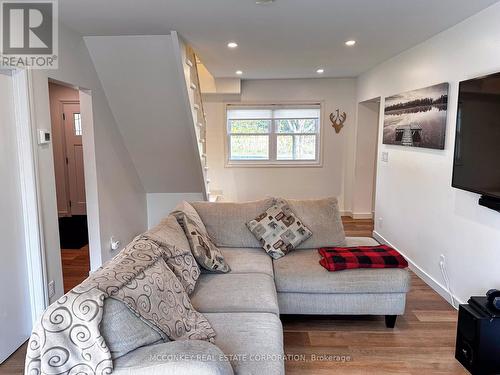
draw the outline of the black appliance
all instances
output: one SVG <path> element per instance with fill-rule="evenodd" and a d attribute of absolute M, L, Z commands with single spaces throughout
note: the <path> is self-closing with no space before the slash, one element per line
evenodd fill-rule
<path fill-rule="evenodd" d="M 494 308 L 489 301 L 487 297 L 471 297 L 467 304 L 460 305 L 459 310 L 456 345 L 455 358 L 468 370 L 474 375 L 483 375 L 500 374 L 500 311 Z"/>

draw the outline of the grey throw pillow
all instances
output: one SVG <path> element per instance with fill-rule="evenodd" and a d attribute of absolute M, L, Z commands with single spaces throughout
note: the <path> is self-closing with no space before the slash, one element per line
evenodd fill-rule
<path fill-rule="evenodd" d="M 226 273 L 230 271 L 230 267 L 226 262 L 219 248 L 213 242 L 209 236 L 205 227 L 201 219 L 194 208 L 188 202 L 182 202 L 173 212 L 179 223 L 183 229 L 191 247 L 191 251 L 199 265 L 208 271 L 219 273 Z"/>
<path fill-rule="evenodd" d="M 275 204 L 256 218 L 246 223 L 248 228 L 260 242 L 265 251 L 274 259 L 278 259 L 285 255 L 293 249 L 297 247 L 304 241 L 311 237 L 312 233 L 292 211 L 286 201 L 282 200 L 277 200 Z"/>

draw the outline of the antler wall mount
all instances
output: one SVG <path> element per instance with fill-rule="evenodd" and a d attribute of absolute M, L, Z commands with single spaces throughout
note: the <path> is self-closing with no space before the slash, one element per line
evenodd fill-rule
<path fill-rule="evenodd" d="M 332 126 L 335 130 L 337 134 L 339 133 L 344 126 L 344 124 L 347 118 L 347 115 L 344 111 L 341 115 L 339 108 L 335 112 L 330 114 L 330 121 L 332 122 Z"/>

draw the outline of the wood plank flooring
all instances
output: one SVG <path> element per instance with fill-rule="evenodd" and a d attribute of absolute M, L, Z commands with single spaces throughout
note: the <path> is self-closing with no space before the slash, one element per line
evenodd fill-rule
<path fill-rule="evenodd" d="M 64 292 L 66 293 L 87 278 L 89 274 L 90 266 L 89 249 L 87 245 L 80 249 L 65 249 L 61 250 L 62 268 L 63 272 Z"/>
<path fill-rule="evenodd" d="M 316 375 L 331 374 L 404 374 L 412 375 L 423 374 L 468 374 L 454 358 L 454 352 L 457 312 L 435 292 L 416 276 L 412 274 L 412 287 L 408 296 L 405 316 L 398 317 L 395 329 L 386 329 L 383 316 L 328 317 L 320 316 L 283 316 L 285 350 L 290 359 L 286 363 L 286 374 L 312 374 Z M 65 290 L 69 290 L 88 276 L 88 249 L 63 251 Z M 26 343 L 0 366 L 0 374 L 18 375 L 23 373 L 24 360 L 26 348 Z M 372 236 L 373 220 L 355 220 L 348 218 L 343 218 L 347 236 Z"/>

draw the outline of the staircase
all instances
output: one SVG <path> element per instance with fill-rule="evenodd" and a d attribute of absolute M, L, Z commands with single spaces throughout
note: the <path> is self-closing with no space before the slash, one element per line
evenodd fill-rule
<path fill-rule="evenodd" d="M 127 149 L 147 194 L 169 193 L 200 193 L 207 201 L 209 198 L 209 186 L 205 139 L 205 128 L 206 124 L 201 97 L 195 52 L 173 30 L 170 35 L 112 36 L 92 36 L 84 38 L 95 68 Z"/>
<path fill-rule="evenodd" d="M 206 197 L 207 201 L 211 199 L 210 195 L 211 195 L 209 187 L 210 181 L 208 177 L 208 164 L 206 150 L 206 115 L 204 111 L 199 77 L 198 72 L 198 59 L 192 47 L 185 43 L 183 58 L 184 72 L 186 84 L 188 88 L 189 102 L 191 108 L 193 121 L 195 130 L 195 134 L 200 160 L 202 167 L 203 178 L 205 186 Z"/>

